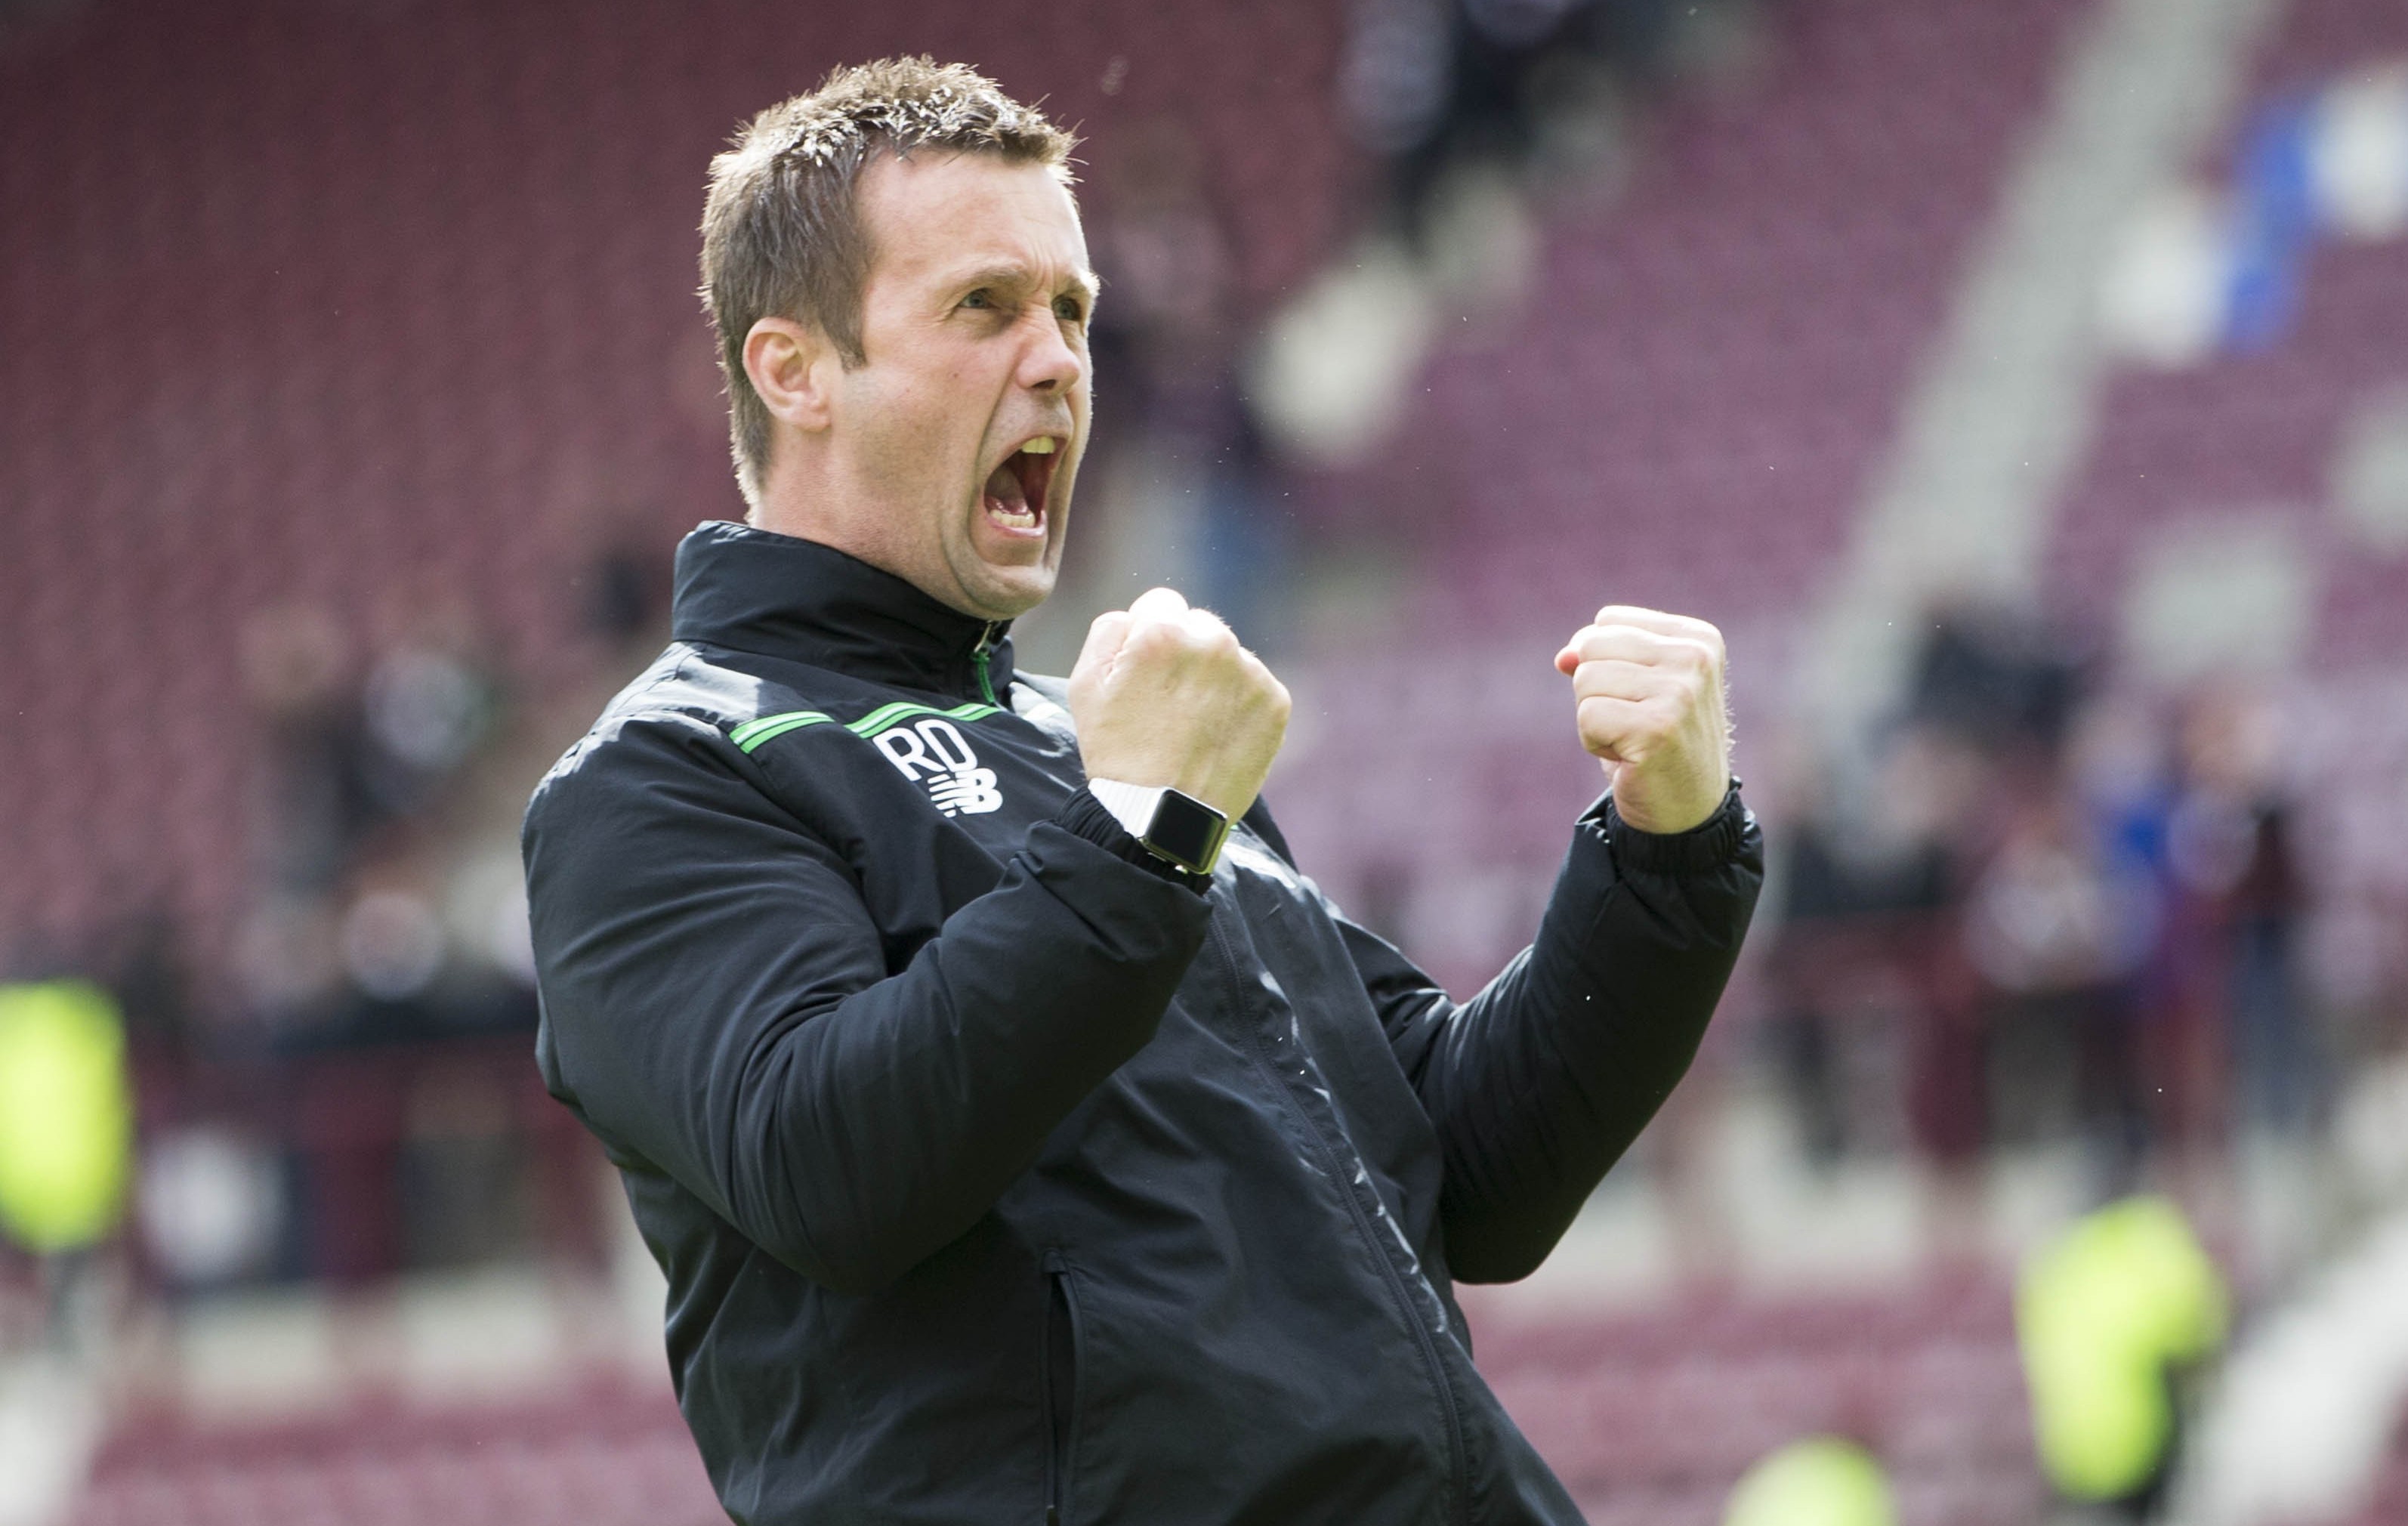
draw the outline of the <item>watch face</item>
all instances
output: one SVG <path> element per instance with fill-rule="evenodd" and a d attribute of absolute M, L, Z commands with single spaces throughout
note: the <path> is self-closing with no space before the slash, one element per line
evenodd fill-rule
<path fill-rule="evenodd" d="M 1177 791 L 1166 791 L 1156 807 L 1145 840 L 1155 851 L 1198 872 L 1208 872 L 1228 827 L 1226 816 Z"/>

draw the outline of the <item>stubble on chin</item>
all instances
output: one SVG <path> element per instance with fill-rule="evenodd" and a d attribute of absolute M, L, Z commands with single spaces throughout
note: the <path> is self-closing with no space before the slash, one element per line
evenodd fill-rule
<path fill-rule="evenodd" d="M 966 612 L 987 620 L 1014 620 L 1049 597 L 1054 583 L 1054 546 L 1047 547 L 1048 556 L 1038 563 L 1009 567 L 989 562 L 977 549 L 974 528 L 966 524 L 959 539 L 939 548 L 944 571 L 957 589 L 956 597 Z"/>

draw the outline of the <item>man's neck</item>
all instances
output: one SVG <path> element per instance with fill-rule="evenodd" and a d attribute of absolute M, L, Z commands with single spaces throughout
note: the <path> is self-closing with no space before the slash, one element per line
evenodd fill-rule
<path fill-rule="evenodd" d="M 931 588 L 914 571 L 896 529 L 907 517 L 888 506 L 876 506 L 875 495 L 848 478 L 824 452 L 811 452 L 798 461 L 781 451 L 778 468 L 767 476 L 746 522 L 764 530 L 827 546 L 910 583 L 939 603 L 975 618 L 986 618 L 976 611 L 964 610 L 945 590 Z"/>

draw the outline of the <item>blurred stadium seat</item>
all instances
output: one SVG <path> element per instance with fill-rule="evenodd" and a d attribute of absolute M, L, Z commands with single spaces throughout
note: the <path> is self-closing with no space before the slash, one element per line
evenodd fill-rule
<path fill-rule="evenodd" d="M 373 1405 L 308 1422 L 198 1428 L 171 1420 L 126 1425 L 100 1451 L 90 1491 L 71 1519 L 74 1526 L 423 1526 L 438 1520 L 449 1526 L 698 1526 L 724 1519 L 676 1409 L 661 1394 L 605 1388 L 507 1406 L 461 1404 L 432 1412 Z"/>
<path fill-rule="evenodd" d="M 2029 1429 L 2006 1287 L 1991 1281 L 1936 1281 L 1899 1294 L 1797 1296 L 1767 1301 L 1695 1296 L 1660 1310 L 1612 1317 L 1502 1313 L 1469 1296 L 1482 1372 L 1595 1522 L 1711 1526 L 1734 1483 L 1759 1456 L 1799 1436 L 1833 1432 L 1856 1436 L 1883 1459 L 1897 1490 L 1901 1520 L 1932 1526 L 2003 1526 L 2036 1519 L 2045 1501 L 2031 1461 Z"/>

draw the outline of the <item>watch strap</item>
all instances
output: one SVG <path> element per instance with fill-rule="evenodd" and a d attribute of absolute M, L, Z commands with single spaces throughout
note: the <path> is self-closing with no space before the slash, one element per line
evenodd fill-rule
<path fill-rule="evenodd" d="M 1090 778 L 1087 786 L 1090 792 L 1132 836 L 1142 840 L 1152 824 L 1154 814 L 1166 787 L 1134 785 L 1113 780 Z"/>
<path fill-rule="evenodd" d="M 1165 786 L 1140 785 L 1108 779 L 1090 779 L 1088 790 L 1150 853 L 1194 875 L 1210 876 L 1231 828 L 1229 818 L 1223 813 L 1178 790 Z"/>

